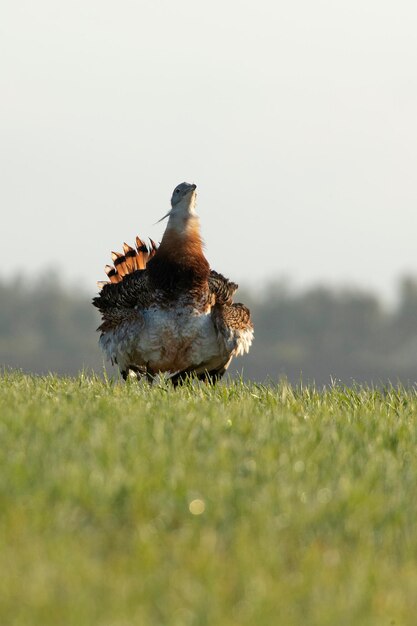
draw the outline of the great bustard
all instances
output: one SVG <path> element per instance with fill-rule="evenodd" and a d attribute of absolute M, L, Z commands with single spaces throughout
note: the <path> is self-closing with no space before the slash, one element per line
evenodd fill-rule
<path fill-rule="evenodd" d="M 151 239 L 150 247 L 136 237 L 136 249 L 124 244 L 124 253 L 112 253 L 113 266 L 105 266 L 109 282 L 99 283 L 102 292 L 92 301 L 102 314 L 100 345 L 110 360 L 118 366 L 123 377 L 127 377 L 130 371 L 139 376 L 146 375 L 151 381 L 157 373 L 167 372 L 174 385 L 190 374 L 195 374 L 199 379 L 214 382 L 224 374 L 233 357 L 248 352 L 253 338 L 253 326 L 248 309 L 242 304 L 233 302 L 233 296 L 238 286 L 210 268 L 204 255 L 198 217 L 195 210 L 196 198 L 196 185 L 183 182 L 175 188 L 171 200 L 171 209 L 162 219 L 170 217 L 159 248 Z"/>

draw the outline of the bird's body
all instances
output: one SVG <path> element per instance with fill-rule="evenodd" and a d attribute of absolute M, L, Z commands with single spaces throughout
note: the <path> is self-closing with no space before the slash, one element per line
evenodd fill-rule
<path fill-rule="evenodd" d="M 102 313 L 100 344 L 109 359 L 116 364 L 125 378 L 131 370 L 139 376 L 146 374 L 150 380 L 156 373 L 167 372 L 175 384 L 188 374 L 194 374 L 201 379 L 214 381 L 222 376 L 234 356 L 248 352 L 253 336 L 253 327 L 248 309 L 242 304 L 231 302 L 237 285 L 211 269 L 203 253 L 198 217 L 195 212 L 195 185 L 183 183 L 174 190 L 168 224 L 159 248 L 152 242 L 149 249 L 137 237 L 137 251 L 124 244 L 124 255 L 113 253 L 114 267 L 106 266 L 111 283 L 104 284 L 100 295 L 93 301 Z"/>

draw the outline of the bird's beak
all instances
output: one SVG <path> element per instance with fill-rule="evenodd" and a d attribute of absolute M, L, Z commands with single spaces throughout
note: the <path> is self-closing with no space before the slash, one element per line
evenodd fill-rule
<path fill-rule="evenodd" d="M 170 211 L 157 221 L 156 224 L 159 223 L 171 215 L 171 209 Z"/>

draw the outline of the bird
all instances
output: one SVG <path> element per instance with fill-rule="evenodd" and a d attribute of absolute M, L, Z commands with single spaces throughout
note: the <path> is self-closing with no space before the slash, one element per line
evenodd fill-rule
<path fill-rule="evenodd" d="M 141 380 L 144 376 L 151 384 L 158 374 L 164 374 L 176 387 L 191 376 L 210 384 L 215 384 L 225 373 L 233 358 L 248 352 L 253 340 L 254 328 L 249 309 L 241 303 L 234 303 L 233 297 L 239 286 L 211 268 L 204 254 L 199 219 L 196 210 L 196 185 L 184 182 L 175 187 L 171 200 L 171 209 L 159 221 L 169 218 L 159 247 L 151 238 L 148 245 L 137 235 L 135 247 L 123 243 L 123 253 L 112 252 L 112 265 L 106 265 L 105 270 L 108 280 L 97 282 L 100 291 L 92 303 L 100 310 L 102 322 L 98 329 L 100 333 L 99 345 L 113 365 L 117 365 L 124 380 L 131 376 Z"/>

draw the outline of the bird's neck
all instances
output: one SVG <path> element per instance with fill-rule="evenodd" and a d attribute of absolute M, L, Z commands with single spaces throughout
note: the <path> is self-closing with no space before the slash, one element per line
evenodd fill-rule
<path fill-rule="evenodd" d="M 197 290 L 206 288 L 210 269 L 203 252 L 203 244 L 200 233 L 199 220 L 195 214 L 186 216 L 174 214 L 170 216 L 168 224 L 156 255 L 149 263 L 149 269 L 156 286 L 166 289 L 184 289 Z"/>
<path fill-rule="evenodd" d="M 199 245 L 202 252 L 202 242 L 200 232 L 199 217 L 194 213 L 173 212 L 170 216 L 167 226 L 160 245 L 169 249 L 174 241 L 178 245 L 187 247 L 192 246 L 194 247 Z"/>

